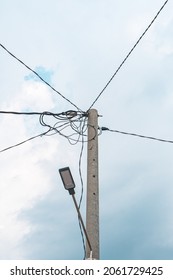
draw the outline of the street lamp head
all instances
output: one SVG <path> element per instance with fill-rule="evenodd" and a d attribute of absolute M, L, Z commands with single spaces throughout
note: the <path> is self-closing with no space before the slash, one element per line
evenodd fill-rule
<path fill-rule="evenodd" d="M 73 178 L 69 167 L 67 167 L 59 169 L 59 172 L 64 185 L 65 189 L 69 191 L 69 194 L 75 194 L 74 187 L 75 189 L 75 184 Z"/>

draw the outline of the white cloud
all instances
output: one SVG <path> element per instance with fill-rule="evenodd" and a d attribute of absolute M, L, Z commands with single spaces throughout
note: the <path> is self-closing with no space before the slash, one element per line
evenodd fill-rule
<path fill-rule="evenodd" d="M 45 163 L 53 161 L 57 150 L 60 150 L 58 136 L 55 140 L 48 137 L 34 140 L 5 152 L 0 154 L 0 163 L 1 167 L 0 171 L 1 181 L 0 192 L 1 190 L 0 204 L 1 216 L 0 239 L 4 241 L 1 243 L 0 258 L 6 257 L 9 258 L 23 258 L 23 252 L 14 251 L 26 235 L 32 233 L 32 224 L 20 218 L 21 213 L 27 209 L 31 209 L 53 189 L 50 168 L 48 172 Z M 23 89 L 11 100 L 11 104 L 6 105 L 6 110 L 13 110 L 22 111 L 26 107 L 29 111 L 51 109 L 54 105 L 50 92 L 41 84 L 37 83 L 25 82 L 23 85 Z M 18 143 L 30 137 L 39 133 L 36 128 L 32 127 L 32 134 L 26 129 L 34 124 L 32 117 L 25 118 L 22 116 L 3 116 L 0 122 L 1 128 L 3 131 L 3 137 L 1 137 L 1 149 Z M 38 127 L 38 120 L 34 123 Z M 12 253 L 6 253 L 11 251 Z"/>

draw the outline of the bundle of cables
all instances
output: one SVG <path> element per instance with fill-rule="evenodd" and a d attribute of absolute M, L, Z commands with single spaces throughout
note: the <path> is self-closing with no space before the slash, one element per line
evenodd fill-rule
<path fill-rule="evenodd" d="M 38 137 L 45 136 L 50 136 L 55 134 L 59 134 L 59 135 L 64 137 L 68 140 L 71 145 L 75 145 L 79 142 L 87 142 L 87 140 L 85 140 L 87 127 L 87 122 L 88 114 L 84 112 L 80 111 L 78 111 L 68 110 L 68 111 L 60 113 L 56 113 L 48 112 L 46 111 L 41 113 L 37 112 L 11 112 L 1 111 L 1 113 L 5 114 L 26 115 L 39 115 L 39 121 L 42 126 L 47 128 L 47 130 L 46 131 L 35 136 L 29 138 L 19 143 L 0 150 L 0 152 L 3 152 L 23 144 L 34 139 Z"/>

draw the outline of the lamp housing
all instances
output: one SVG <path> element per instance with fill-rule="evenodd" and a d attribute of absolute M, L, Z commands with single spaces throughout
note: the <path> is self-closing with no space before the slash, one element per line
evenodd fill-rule
<path fill-rule="evenodd" d="M 59 171 L 63 184 L 65 189 L 68 190 L 71 195 L 74 194 L 75 194 L 74 187 L 75 189 L 75 184 L 73 178 L 69 167 L 66 167 L 59 169 Z"/>

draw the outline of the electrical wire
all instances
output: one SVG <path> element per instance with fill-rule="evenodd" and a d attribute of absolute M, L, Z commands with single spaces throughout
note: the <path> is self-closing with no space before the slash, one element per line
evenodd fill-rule
<path fill-rule="evenodd" d="M 85 141 L 82 138 L 83 134 L 85 136 L 83 133 L 83 128 L 81 132 L 81 128 L 83 117 L 86 117 L 86 114 L 78 111 L 68 111 L 62 114 L 65 114 L 62 116 L 54 116 L 53 114 L 50 116 L 54 118 L 59 121 L 56 121 L 53 126 L 51 123 L 51 121 L 49 117 L 49 122 L 46 120 L 45 119 L 46 114 L 44 114 L 44 113 L 40 115 L 40 124 L 50 129 L 53 133 L 54 134 L 58 133 L 60 135 L 64 137 L 68 140 L 71 145 L 75 145 L 80 142 L 81 142 Z"/>
<path fill-rule="evenodd" d="M 82 131 L 81 129 L 82 138 L 82 142 L 80 154 L 79 159 L 79 172 L 81 184 L 81 194 L 79 204 L 78 206 L 79 208 L 80 209 L 83 197 L 83 194 L 84 186 L 82 172 L 82 158 L 84 149 L 85 139 L 84 141 L 85 133 L 86 128 L 87 130 L 86 121 L 86 116 L 84 120 L 83 119 Z"/>
<path fill-rule="evenodd" d="M 105 86 L 101 91 L 97 97 L 96 98 L 91 105 L 88 110 L 90 110 L 98 100 L 109 85 L 117 74 L 122 67 L 130 56 L 141 40 L 145 35 L 157 18 L 168 2 L 168 0 L 166 1 L 165 2 L 157 13 L 156 15 L 148 26 L 139 38 L 135 44 L 131 49 L 122 62 L 111 77 Z"/>
<path fill-rule="evenodd" d="M 166 143 L 170 143 L 173 144 L 173 140 L 168 140 L 154 137 L 150 136 L 147 136 L 139 134 L 126 132 L 117 130 L 113 130 L 106 127 L 100 127 L 102 128 L 98 128 L 102 131 L 107 131 L 116 133 L 123 134 L 125 135 L 138 137 L 151 140 L 158 141 Z"/>
<path fill-rule="evenodd" d="M 86 256 L 86 249 L 84 235 L 81 224 L 80 218 L 78 216 L 79 227 L 81 235 L 82 241 L 83 246 L 84 254 L 83 260 L 85 260 Z"/>
<path fill-rule="evenodd" d="M 87 114 L 83 112 L 79 111 L 69 110 L 65 112 L 57 113 L 50 112 L 46 111 L 42 112 L 26 112 L 8 111 L 0 110 L 0 114 L 4 114 L 25 115 L 30 115 L 28 116 L 35 115 L 39 115 L 39 120 L 41 125 L 49 128 L 53 133 L 58 133 L 63 136 L 67 138 L 71 143 L 73 145 L 79 142 L 81 143 L 80 138 L 83 134 L 83 128 L 81 132 L 81 130 L 82 118 L 87 116 Z M 45 116 L 52 117 L 58 121 L 52 125 L 49 124 L 44 120 Z M 66 135 L 60 132 L 64 130 L 65 129 L 70 127 L 73 131 L 73 133 L 68 135 Z M 77 134 L 79 136 L 75 139 L 71 137 L 77 136 Z M 50 136 L 50 134 L 47 135 Z"/>
<path fill-rule="evenodd" d="M 7 114 L 22 115 L 39 115 L 43 113 L 35 112 L 22 112 L 8 111 L 0 111 L 0 114 Z"/>
<path fill-rule="evenodd" d="M 44 113 L 42 112 L 25 112 L 11 111 L 4 111 L 0 110 L 0 114 L 7 114 L 22 115 L 40 115 Z M 56 113 L 48 112 L 44 112 L 45 115 L 52 115 L 57 116 L 55 115 L 59 116 L 67 113 Z"/>
<path fill-rule="evenodd" d="M 0 111 L 0 113 L 5 114 L 26 115 L 39 115 L 39 119 L 40 125 L 46 128 L 46 132 L 44 132 L 40 134 L 23 141 L 19 143 L 3 149 L 0 152 L 4 152 L 8 150 L 16 147 L 36 138 L 40 136 L 51 136 L 57 134 L 67 139 L 71 145 L 75 145 L 80 142 L 81 143 L 87 142 L 88 141 L 83 139 L 86 137 L 85 132 L 87 128 L 86 125 L 87 114 L 82 112 L 78 111 L 69 110 L 69 111 L 58 113 L 47 112 L 47 111 L 41 113 L 39 112 L 26 112 L 4 111 Z"/>
<path fill-rule="evenodd" d="M 78 161 L 79 167 L 79 172 L 81 184 L 81 194 L 78 207 L 80 208 L 78 209 L 80 209 L 83 197 L 84 187 L 82 172 L 82 159 L 84 148 L 85 141 L 84 140 L 84 135 L 86 128 L 86 121 L 87 117 L 85 117 L 83 121 L 81 129 L 82 141 L 80 154 L 79 159 L 79 163 Z M 85 261 L 86 257 L 86 249 L 84 235 L 81 224 L 80 219 L 79 220 L 79 225 L 82 239 L 84 254 L 83 260 L 84 259 Z"/>
<path fill-rule="evenodd" d="M 25 115 L 30 116 L 35 115 L 39 115 L 39 121 L 41 125 L 47 128 L 48 128 L 48 132 L 46 134 L 47 136 L 51 136 L 58 133 L 62 136 L 66 138 L 70 143 L 70 144 L 74 145 L 81 141 L 81 139 L 83 132 L 81 132 L 81 128 L 80 128 L 83 117 L 88 115 L 84 113 L 79 111 L 69 110 L 65 112 L 57 113 L 47 112 L 49 111 L 41 112 L 27 112 L 7 111 L 2 111 L 1 109 L 0 114 L 5 114 L 10 115 L 8 114 L 16 115 L 20 115 L 18 116 Z M 45 117 L 50 118 L 47 120 L 45 120 Z M 16 147 L 16 145 L 13 146 Z"/>
<path fill-rule="evenodd" d="M 24 66 L 33 73 L 44 83 L 49 87 L 55 92 L 68 102 L 78 110 L 81 111 L 83 110 L 80 109 L 72 102 L 62 94 L 58 91 L 52 86 L 44 79 L 34 70 L 22 61 L 22 60 L 18 58 L 3 45 L 1 43 L 0 46 L 2 48 L 11 56 Z"/>
<path fill-rule="evenodd" d="M 35 136 L 29 138 L 21 142 L 14 145 L 8 147 L 1 150 L 0 149 L 0 153 L 4 152 L 8 150 L 16 147 L 21 145 L 34 139 L 40 137 L 45 136 L 48 132 L 49 134 L 49 130 L 47 131 L 42 133 Z"/>

